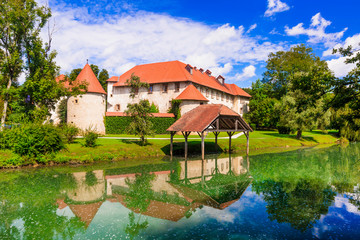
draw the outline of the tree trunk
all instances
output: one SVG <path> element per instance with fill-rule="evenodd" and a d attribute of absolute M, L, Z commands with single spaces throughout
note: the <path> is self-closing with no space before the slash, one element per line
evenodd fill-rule
<path fill-rule="evenodd" d="M 3 112 L 1 118 L 0 132 L 1 131 L 3 131 L 5 123 L 5 122 L 7 115 L 7 109 L 9 97 L 7 92 L 5 95 L 4 101 Z M 12 83 L 12 81 L 10 77 L 8 84 L 7 85 L 7 91 L 9 91 L 11 87 Z"/>
<path fill-rule="evenodd" d="M 297 137 L 297 139 L 301 139 L 302 135 L 302 130 L 298 130 L 297 133 L 296 139 Z"/>

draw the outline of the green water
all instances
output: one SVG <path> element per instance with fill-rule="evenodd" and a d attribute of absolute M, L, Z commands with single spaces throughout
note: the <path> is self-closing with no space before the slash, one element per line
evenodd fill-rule
<path fill-rule="evenodd" d="M 117 163 L 76 167 L 60 167 L 4 171 L 0 171 L 0 239 L 315 239 L 360 239 L 360 144 L 351 144 L 346 147 L 337 146 L 321 149 L 303 149 L 283 153 L 258 155 L 248 158 L 240 156 L 208 156 L 205 161 L 194 159 L 169 161 L 165 160 L 155 164 L 141 164 Z"/>

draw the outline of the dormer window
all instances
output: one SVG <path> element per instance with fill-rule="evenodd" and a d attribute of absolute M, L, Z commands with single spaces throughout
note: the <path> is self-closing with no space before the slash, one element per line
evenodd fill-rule
<path fill-rule="evenodd" d="M 216 78 L 219 82 L 219 84 L 220 82 L 223 86 L 225 82 L 225 78 L 220 75 Z"/>
<path fill-rule="evenodd" d="M 212 76 L 211 75 L 212 72 L 210 70 L 206 70 L 205 72 L 208 76 Z"/>
<path fill-rule="evenodd" d="M 193 73 L 192 70 L 193 72 L 193 67 L 191 65 L 187 64 L 186 67 L 185 67 L 187 71 L 191 74 Z"/>
<path fill-rule="evenodd" d="M 204 69 L 200 68 L 199 70 L 202 74 L 204 71 Z"/>

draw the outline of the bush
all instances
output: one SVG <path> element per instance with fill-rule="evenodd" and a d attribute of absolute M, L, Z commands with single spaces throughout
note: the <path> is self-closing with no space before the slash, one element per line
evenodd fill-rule
<path fill-rule="evenodd" d="M 96 146 L 96 142 L 99 136 L 99 134 L 89 128 L 90 129 L 86 129 L 83 135 L 85 141 L 84 146 L 87 147 L 94 147 Z"/>
<path fill-rule="evenodd" d="M 277 128 L 280 135 L 281 134 L 290 134 L 291 130 L 289 127 L 278 126 Z"/>
<path fill-rule="evenodd" d="M 2 134 L 1 147 L 12 150 L 13 152 L 22 156 L 36 157 L 42 155 L 50 153 L 57 152 L 65 148 L 63 141 L 59 132 L 58 128 L 52 125 L 48 124 L 32 124 L 28 125 L 25 125 L 9 130 L 4 131 Z"/>
<path fill-rule="evenodd" d="M 253 130 L 256 130 L 256 124 L 255 123 L 251 123 L 250 126 Z"/>
<path fill-rule="evenodd" d="M 126 130 L 127 126 L 131 123 L 131 118 L 129 117 L 116 117 L 110 116 L 112 117 L 107 117 L 105 118 L 105 122 L 106 134 L 123 134 L 127 133 Z M 163 134 L 167 133 L 166 129 L 172 125 L 176 120 L 173 118 L 167 118 L 151 117 L 150 120 L 152 122 L 153 126 L 153 131 L 157 134 Z"/>
<path fill-rule="evenodd" d="M 63 126 L 62 127 L 62 134 L 63 134 L 65 139 L 67 143 L 73 143 L 75 138 L 78 134 L 79 133 L 79 129 L 76 126 L 72 125 L 65 125 Z"/>

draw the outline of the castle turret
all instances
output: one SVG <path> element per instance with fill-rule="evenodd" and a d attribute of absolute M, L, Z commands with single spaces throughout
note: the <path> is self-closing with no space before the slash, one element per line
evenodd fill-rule
<path fill-rule="evenodd" d="M 101 134 L 105 134 L 104 118 L 106 110 L 106 93 L 92 70 L 89 64 L 86 64 L 78 76 L 75 81 L 79 83 L 86 82 L 87 84 L 87 93 L 77 96 L 73 96 L 68 99 L 67 106 L 67 124 L 73 124 L 83 130 L 90 128 Z"/>

